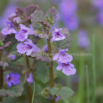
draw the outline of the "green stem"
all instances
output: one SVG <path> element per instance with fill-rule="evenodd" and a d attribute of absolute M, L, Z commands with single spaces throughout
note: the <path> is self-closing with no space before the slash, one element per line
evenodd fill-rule
<path fill-rule="evenodd" d="M 78 102 L 76 103 L 82 103 L 84 98 L 84 81 L 85 77 L 84 79 L 85 75 L 84 77 L 85 73 L 85 71 L 84 66 L 85 68 L 84 64 L 85 66 L 85 57 L 84 56 L 80 56 L 80 65 L 79 70 L 80 68 L 79 73 L 79 84 L 78 97 Z M 83 51 L 80 52 L 83 53 Z"/>
<path fill-rule="evenodd" d="M 89 90 L 89 77 L 88 66 L 86 66 L 86 75 L 87 87 L 87 103 L 90 103 L 90 100 L 89 95 L 90 97 Z"/>
<path fill-rule="evenodd" d="M 93 75 L 92 73 L 93 77 L 92 82 L 93 80 L 92 85 L 92 102 L 90 103 L 95 103 L 96 96 L 95 92 L 96 88 L 96 75 L 95 71 L 96 73 L 95 68 L 95 35 L 93 35 L 93 42 L 92 46 L 93 44 L 92 53 L 92 71 Z"/>
<path fill-rule="evenodd" d="M 49 66 L 50 78 L 50 86 L 51 88 L 54 87 L 54 81 L 53 68 L 53 63 L 51 59 Z M 50 39 L 47 39 L 48 48 L 49 54 L 49 56 L 52 60 L 51 52 L 52 54 L 51 49 Z M 52 101 L 52 103 L 55 103 L 55 97 Z M 47 30 L 47 34 L 49 34 L 49 30 Z"/>
<path fill-rule="evenodd" d="M 34 83 L 34 87 L 32 99 L 32 103 L 33 103 L 34 99 L 35 91 L 35 81 Z"/>
<path fill-rule="evenodd" d="M 32 101 L 32 89 L 31 85 L 28 85 L 28 91 L 29 103 L 33 102 Z M 30 69 L 30 65 L 28 56 L 26 56 L 26 64 L 28 69 Z"/>
<path fill-rule="evenodd" d="M 0 67 L 0 89 L 2 89 L 3 83 L 3 70 L 1 65 Z M 0 54 L 0 60 L 1 62 L 2 53 L 1 51 Z M 0 97 L 0 102 L 2 102 L 2 97 Z"/>

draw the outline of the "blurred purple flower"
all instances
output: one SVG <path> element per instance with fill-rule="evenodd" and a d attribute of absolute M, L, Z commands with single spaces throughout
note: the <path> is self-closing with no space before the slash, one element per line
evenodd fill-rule
<path fill-rule="evenodd" d="M 68 76 L 70 75 L 74 75 L 76 73 L 76 69 L 75 69 L 74 65 L 68 62 L 66 63 L 62 63 L 58 62 L 58 65 L 56 69 L 58 70 L 62 70 L 62 72 Z"/>
<path fill-rule="evenodd" d="M 14 34 L 18 32 L 14 29 L 14 28 L 13 24 L 9 21 L 7 23 L 8 27 L 3 28 L 1 31 L 4 35 Z"/>
<path fill-rule="evenodd" d="M 5 78 L 6 84 L 7 82 L 8 87 L 11 87 L 13 83 L 13 85 L 18 85 L 20 81 L 19 78 L 20 80 L 20 75 L 17 73 L 9 73 L 11 74 L 7 74 Z"/>
<path fill-rule="evenodd" d="M 56 102 L 61 99 L 60 95 L 59 97 L 58 95 L 55 99 Z"/>
<path fill-rule="evenodd" d="M 60 33 L 59 31 L 61 31 L 63 29 L 62 28 L 56 29 L 52 32 L 52 34 L 53 38 L 52 36 L 51 41 L 58 41 L 63 40 L 67 37 L 65 35 Z"/>
<path fill-rule="evenodd" d="M 102 10 L 98 13 L 97 18 L 97 19 L 101 26 L 103 27 L 103 10 Z"/>
<path fill-rule="evenodd" d="M 45 45 L 42 49 L 43 51 L 47 53 L 48 51 L 48 45 Z"/>
<path fill-rule="evenodd" d="M 3 14 L 0 18 L 0 28 L 4 28 L 6 25 L 5 21 L 7 21 L 11 14 L 13 14 L 15 11 L 16 6 L 17 7 L 15 4 L 11 3 L 9 3 L 6 8 Z"/>
<path fill-rule="evenodd" d="M 78 29 L 79 25 L 79 19 L 75 13 L 74 15 L 70 15 L 66 17 L 64 17 L 64 20 L 63 20 L 66 27 L 68 27 L 70 31 L 74 31 Z"/>
<path fill-rule="evenodd" d="M 63 16 L 71 15 L 72 14 L 76 13 L 77 9 L 77 4 L 76 0 L 62 0 L 62 1 L 59 6 L 59 8 Z"/>
<path fill-rule="evenodd" d="M 15 37 L 17 40 L 22 42 L 23 41 L 27 39 L 28 37 L 28 35 L 32 35 L 35 34 L 35 31 L 30 28 L 29 28 L 22 24 L 20 24 L 20 28 L 19 32 L 16 33 Z"/>
<path fill-rule="evenodd" d="M 15 55 L 11 55 L 7 58 L 9 58 L 9 60 L 15 60 Z"/>
<path fill-rule="evenodd" d="M 76 0 L 64 0 L 60 3 L 59 8 L 62 15 L 63 21 L 65 26 L 69 28 L 70 31 L 74 31 L 77 30 L 77 29 L 79 25 L 79 20 L 76 13 L 78 8 L 77 5 L 77 4 Z"/>
<path fill-rule="evenodd" d="M 78 45 L 80 48 L 87 49 L 90 47 L 90 43 L 87 32 L 85 30 L 81 30 L 80 32 L 79 30 L 78 37 Z"/>
<path fill-rule="evenodd" d="M 26 52 L 26 55 L 30 55 L 34 52 L 40 52 L 40 49 L 34 44 L 33 43 L 30 39 L 27 39 L 27 41 L 23 43 L 19 43 L 17 46 L 17 52 L 19 52 L 21 54 L 25 54 Z"/>
<path fill-rule="evenodd" d="M 92 5 L 100 10 L 103 10 L 103 0 L 91 0 Z"/>
<path fill-rule="evenodd" d="M 27 83 L 28 81 L 30 85 L 34 80 L 33 79 L 33 74 L 31 73 L 29 73 L 29 75 L 27 79 Z"/>
<path fill-rule="evenodd" d="M 72 55 L 66 53 L 64 52 L 68 51 L 68 49 L 63 49 L 58 52 L 60 53 L 57 53 L 57 54 L 53 56 L 53 60 L 56 61 L 57 60 L 59 62 L 64 63 L 71 62 L 73 59 Z"/>

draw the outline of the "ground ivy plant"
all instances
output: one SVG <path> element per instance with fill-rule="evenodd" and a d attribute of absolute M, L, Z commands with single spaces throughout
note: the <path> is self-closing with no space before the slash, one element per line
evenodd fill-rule
<path fill-rule="evenodd" d="M 54 7 L 50 8 L 45 14 L 40 9 L 38 5 L 30 5 L 25 8 L 26 9 L 20 8 L 16 8 L 15 13 L 11 15 L 8 19 L 7 23 L 7 27 L 3 28 L 0 33 L 0 102 L 2 102 L 4 97 L 17 97 L 22 96 L 24 91 L 26 91 L 27 98 L 29 103 L 34 103 L 32 102 L 40 101 L 40 97 L 39 99 L 36 99 L 40 96 L 47 99 L 45 99 L 45 103 L 48 103 L 47 100 L 50 100 L 51 103 L 55 103 L 64 98 L 68 98 L 74 95 L 74 92 L 68 87 L 58 84 L 55 83 L 54 80 L 58 75 L 57 76 L 55 72 L 54 74 L 54 70 L 62 71 L 66 76 L 74 75 L 76 72 L 75 66 L 70 62 L 74 59 L 73 58 L 71 54 L 66 53 L 71 45 L 71 41 L 70 34 L 68 28 L 54 28 L 54 24 L 56 20 L 56 11 Z M 35 93 L 32 92 L 37 90 L 38 86 L 42 86 L 42 90 L 33 94 Z M 41 48 L 40 44 L 43 39 L 45 42 L 45 46 L 44 44 Z M 56 66 L 55 68 L 54 64 L 58 64 L 57 68 Z M 35 86 L 35 88 L 32 87 Z"/>

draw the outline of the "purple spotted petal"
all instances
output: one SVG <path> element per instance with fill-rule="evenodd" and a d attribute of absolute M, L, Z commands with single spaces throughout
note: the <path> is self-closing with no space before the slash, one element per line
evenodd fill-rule
<path fill-rule="evenodd" d="M 60 28 L 61 29 L 56 29 L 53 31 L 51 41 L 58 41 L 63 40 L 67 37 L 65 35 L 60 33 L 59 31 L 63 30 Z"/>

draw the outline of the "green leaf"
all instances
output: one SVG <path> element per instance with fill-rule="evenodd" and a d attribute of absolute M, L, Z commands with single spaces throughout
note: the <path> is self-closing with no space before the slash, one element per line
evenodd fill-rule
<path fill-rule="evenodd" d="M 55 9 L 55 7 L 50 8 L 48 11 L 47 10 L 45 21 L 49 23 L 50 25 L 54 25 L 56 18 L 57 13 Z"/>
<path fill-rule="evenodd" d="M 48 67 L 46 62 L 40 61 L 38 61 L 35 66 L 36 71 L 34 75 L 34 79 L 35 78 L 43 82 L 43 83 L 47 83 L 49 80 L 49 67 Z"/>
<path fill-rule="evenodd" d="M 35 30 L 39 30 L 42 31 L 42 26 L 39 22 L 38 24 L 38 21 L 43 20 L 44 20 L 44 13 L 40 10 L 35 10 L 35 12 L 31 14 L 31 21 L 32 25 Z"/>
<path fill-rule="evenodd" d="M 50 90 L 50 94 L 54 95 L 59 96 L 62 98 L 63 97 L 64 98 L 68 98 L 74 95 L 74 93 L 71 89 L 67 87 L 62 87 L 60 90 L 58 87 L 54 87 Z"/>
<path fill-rule="evenodd" d="M 67 28 L 61 28 L 63 29 L 59 32 L 66 35 L 66 39 L 59 41 L 55 41 L 53 42 L 54 46 L 55 46 L 62 49 L 69 48 L 71 47 L 71 39 L 69 31 Z"/>
<path fill-rule="evenodd" d="M 17 85 L 12 87 L 11 88 L 7 90 L 8 89 L 1 89 L 0 92 L 0 96 L 7 96 L 14 97 L 14 96 L 18 97 L 22 95 L 23 89 L 24 91 L 23 84 L 21 83 Z"/>
<path fill-rule="evenodd" d="M 41 92 L 40 95 L 46 98 L 49 98 L 50 94 L 49 92 L 50 88 L 48 87 L 44 88 Z"/>
<path fill-rule="evenodd" d="M 34 5 L 32 4 L 26 7 L 26 15 L 29 16 L 36 10 L 39 10 L 39 6 L 38 5 Z"/>

